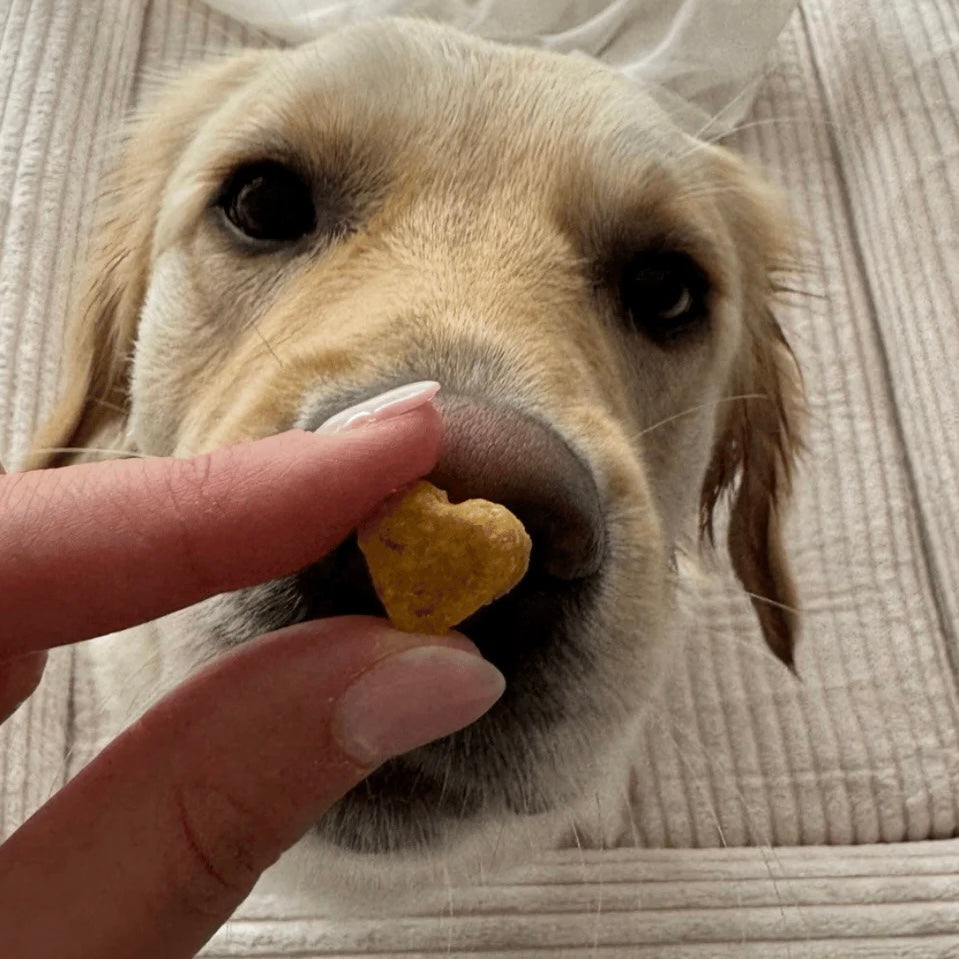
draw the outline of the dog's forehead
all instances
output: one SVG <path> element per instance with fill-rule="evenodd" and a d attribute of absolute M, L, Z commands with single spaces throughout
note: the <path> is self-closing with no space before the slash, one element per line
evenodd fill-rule
<path fill-rule="evenodd" d="M 232 130 L 234 141 L 248 140 L 251 151 L 278 146 L 295 154 L 329 151 L 373 153 L 379 157 L 413 153 L 419 163 L 434 157 L 446 167 L 453 156 L 461 167 L 474 160 L 477 168 L 529 160 L 541 177 L 558 158 L 568 167 L 587 162 L 593 171 L 605 162 L 619 170 L 628 165 L 637 175 L 645 167 L 688 155 L 690 140 L 645 91 L 593 60 L 489 42 L 433 24 L 413 21 L 383 21 L 352 28 L 297 49 L 279 52 L 267 60 L 235 102 Z"/>

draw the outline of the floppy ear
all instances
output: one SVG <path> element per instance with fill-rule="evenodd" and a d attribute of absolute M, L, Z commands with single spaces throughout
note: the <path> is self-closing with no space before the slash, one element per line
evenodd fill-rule
<path fill-rule="evenodd" d="M 805 408 L 801 378 L 796 360 L 772 312 L 777 272 L 792 265 L 796 232 L 779 196 L 745 164 L 724 151 L 717 151 L 730 189 L 723 194 L 724 213 L 740 246 L 744 288 L 744 337 L 727 391 L 728 401 L 720 403 L 716 437 L 700 500 L 700 532 L 712 541 L 714 511 L 719 500 L 727 492 L 731 497 L 727 544 L 734 569 L 752 601 L 767 644 L 779 659 L 792 669 L 798 621 L 796 593 L 783 544 L 781 522 L 790 493 L 793 468 L 801 447 Z"/>
<path fill-rule="evenodd" d="M 64 331 L 63 387 L 50 415 L 34 436 L 26 464 L 27 469 L 63 466 L 76 458 L 74 451 L 94 444 L 94 440 L 114 446 L 121 442 L 127 415 L 130 363 L 139 317 L 149 281 L 154 231 L 167 179 L 187 143 L 202 122 L 234 90 L 248 79 L 265 54 L 254 50 L 242 56 L 192 70 L 168 86 L 152 106 L 133 121 L 119 164 L 107 180 L 95 224 L 85 286 Z"/>

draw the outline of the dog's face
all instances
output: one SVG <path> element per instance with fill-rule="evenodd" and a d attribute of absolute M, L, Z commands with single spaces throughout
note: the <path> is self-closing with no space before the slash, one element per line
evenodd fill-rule
<path fill-rule="evenodd" d="M 296 427 L 309 429 L 354 402 L 413 380 L 438 379 L 447 445 L 433 480 L 457 498 L 481 496 L 507 504 L 526 523 L 534 542 L 530 573 L 517 589 L 460 627 L 508 679 L 504 698 L 475 726 L 382 766 L 316 827 L 323 838 L 358 851 L 392 851 L 449 841 L 480 822 L 552 809 L 581 791 L 593 759 L 642 705 L 655 675 L 670 608 L 672 558 L 677 545 L 709 525 L 718 496 L 732 492 L 729 549 L 773 651 L 788 662 L 793 641 L 792 590 L 779 542 L 778 509 L 787 490 L 800 398 L 791 356 L 770 312 L 771 278 L 791 240 L 775 197 L 737 159 L 681 133 L 648 97 L 588 61 L 493 45 L 422 23 L 386 22 L 358 27 L 295 51 L 254 53 L 206 68 L 175 84 L 136 129 L 114 186 L 88 293 L 71 336 L 70 383 L 49 427 L 38 437 L 36 466 L 64 461 L 43 448 L 103 445 L 112 433 L 139 453 L 183 456 Z M 241 641 L 304 618 L 380 611 L 352 540 L 296 577 L 207 601 L 177 619 L 189 631 L 175 674 Z"/>

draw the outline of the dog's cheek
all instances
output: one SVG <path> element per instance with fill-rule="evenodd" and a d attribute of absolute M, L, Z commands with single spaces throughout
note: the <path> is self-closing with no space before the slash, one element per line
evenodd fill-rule
<path fill-rule="evenodd" d="M 176 447 L 179 428 L 188 412 L 188 403 L 196 404 L 196 388 L 209 374 L 209 367 L 223 347 L 222 329 L 193 280 L 187 255 L 183 251 L 171 250 L 158 258 L 141 316 L 134 351 L 131 384 L 129 435 L 139 451 L 155 455 L 171 455 Z"/>
<path fill-rule="evenodd" d="M 612 692 L 611 717 L 621 710 L 615 721 L 622 721 L 625 712 L 632 713 L 645 702 L 655 682 L 672 598 L 668 565 L 672 544 L 650 464 L 634 450 L 629 434 L 619 426 L 609 422 L 604 430 L 595 422 L 584 436 L 591 436 L 590 460 L 596 471 L 607 512 L 608 549 L 601 596 L 592 618 L 593 643 L 599 651 L 605 676 L 601 684 Z"/>
<path fill-rule="evenodd" d="M 665 541 L 670 549 L 679 544 L 696 541 L 699 499 L 715 434 L 715 414 L 719 389 L 712 388 L 704 395 L 679 408 L 691 411 L 669 420 L 665 417 L 643 436 L 643 458 L 646 465 L 650 485 L 662 522 Z"/>

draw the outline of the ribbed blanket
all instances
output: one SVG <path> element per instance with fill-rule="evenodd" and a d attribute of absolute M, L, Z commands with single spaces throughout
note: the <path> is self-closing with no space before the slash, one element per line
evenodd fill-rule
<path fill-rule="evenodd" d="M 569 957 L 941 957 L 959 951 L 959 702 L 957 695 L 959 561 L 959 9 L 949 0 L 805 0 L 779 41 L 754 106 L 730 143 L 760 163 L 785 187 L 806 234 L 807 271 L 783 300 L 780 319 L 802 364 L 811 407 L 811 433 L 788 533 L 805 612 L 797 682 L 765 652 L 750 610 L 722 563 L 706 569 L 692 591 L 700 625 L 686 637 L 636 754 L 631 820 L 615 850 L 558 850 L 472 888 L 452 890 L 409 917 L 339 921 L 292 912 L 285 903 L 255 896 L 205 952 L 214 957 L 406 956 Z M 86 245 L 98 182 L 124 114 L 156 71 L 264 40 L 200 4 L 183 0 L 0 0 L 0 458 L 14 465 L 56 389 L 62 325 Z M 95 710 L 76 651 L 55 654 L 41 689 L 0 733 L 0 835 L 9 833 L 56 788 L 95 738 Z"/>

